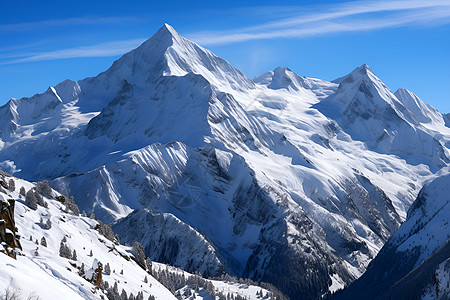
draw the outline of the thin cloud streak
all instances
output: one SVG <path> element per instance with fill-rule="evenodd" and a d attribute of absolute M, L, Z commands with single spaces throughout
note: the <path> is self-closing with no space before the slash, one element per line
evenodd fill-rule
<path fill-rule="evenodd" d="M 121 55 L 135 48 L 141 44 L 145 39 L 134 39 L 132 40 L 119 41 L 97 44 L 98 45 L 87 46 L 69 49 L 58 50 L 33 54 L 26 57 L 10 61 L 0 62 L 1 65 L 13 64 L 20 63 L 52 60 L 72 58 L 102 57 L 107 57 L 112 56 Z"/>
<path fill-rule="evenodd" d="M 283 38 L 302 38 L 321 35 L 377 30 L 396 27 L 417 25 L 434 26 L 450 23 L 450 1 L 432 0 L 425 2 L 413 0 L 414 1 L 388 1 L 376 2 L 361 1 L 344 3 L 340 5 L 331 7 L 324 11 L 295 18 L 280 18 L 279 21 L 262 24 L 256 26 L 237 29 L 233 31 L 199 32 L 188 36 L 199 44 L 208 45 L 229 44 L 254 40 Z M 134 39 L 132 40 L 116 41 L 88 46 L 37 53 L 26 53 L 20 54 L 0 53 L 0 59 L 15 58 L 21 58 L 0 62 L 1 65 L 61 59 L 88 57 L 106 57 L 120 55 L 136 47 L 146 39 Z M 65 24 L 97 22 L 110 22 L 124 20 L 124 18 L 108 18 L 92 20 L 85 18 L 66 19 Z M 62 20 L 49 20 L 39 26 L 49 26 L 53 23 Z M 26 27 L 33 23 L 16 24 Z"/>
<path fill-rule="evenodd" d="M 9 24 L 0 25 L 0 32 L 28 31 L 38 29 L 45 27 L 59 27 L 63 26 L 84 25 L 92 25 L 105 24 L 127 22 L 136 22 L 141 21 L 137 18 L 131 17 L 103 17 L 94 16 L 90 17 L 69 18 L 65 19 L 54 19 L 46 20 L 35 22 L 28 22 Z"/>
<path fill-rule="evenodd" d="M 450 1 L 446 0 L 413 1 L 376 1 L 378 2 L 359 1 L 340 4 L 333 7 L 335 11 L 306 15 L 299 15 L 295 17 L 288 18 L 278 21 L 242 29 L 242 30 L 247 31 L 274 29 L 283 27 L 299 25 L 313 22 L 330 20 L 340 18 L 364 14 L 383 12 L 391 12 L 409 10 L 443 7 L 450 7 Z"/>
<path fill-rule="evenodd" d="M 418 1 L 406 1 L 372 2 L 362 1 L 345 3 L 338 6 L 334 6 L 334 11 L 325 12 L 298 16 L 294 18 L 288 18 L 251 27 L 242 28 L 231 31 L 201 32 L 192 34 L 188 37 L 201 44 L 206 45 L 228 44 L 252 40 L 263 39 L 284 38 L 288 37 L 293 38 L 298 38 L 323 34 L 327 34 L 354 31 L 364 31 L 419 24 L 423 25 L 424 22 L 429 22 L 435 24 L 437 19 L 441 22 L 440 24 L 450 23 L 450 1 L 435 0 L 426 2 Z M 383 12 L 385 13 L 382 17 L 378 15 Z M 373 17 L 369 14 L 378 14 Z M 360 19 L 354 19 L 360 15 Z"/>

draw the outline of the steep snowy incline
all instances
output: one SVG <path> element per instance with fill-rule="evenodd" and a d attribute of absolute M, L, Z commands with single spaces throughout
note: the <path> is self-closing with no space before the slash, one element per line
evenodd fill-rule
<path fill-rule="evenodd" d="M 416 95 L 408 90 L 400 88 L 395 93 L 395 95 L 399 100 L 411 113 L 408 121 L 429 134 L 431 136 L 440 141 L 446 148 L 450 148 L 450 128 L 447 117 L 429 104 L 425 102 Z M 447 158 L 449 155 L 447 149 Z"/>
<path fill-rule="evenodd" d="M 443 291 L 430 291 L 427 287 L 435 285 L 448 289 L 443 282 L 436 281 L 437 277 L 448 281 L 448 276 L 439 275 L 441 269 L 448 269 L 448 263 L 446 263 L 450 257 L 450 227 L 449 223 L 450 215 L 450 175 L 446 169 L 443 174 L 424 186 L 409 211 L 407 219 L 381 250 L 377 256 L 370 264 L 365 274 L 342 292 L 338 294 L 338 299 L 358 299 L 370 297 L 376 297 L 382 299 L 394 298 L 415 299 L 421 298 L 421 294 L 439 294 Z"/>
<path fill-rule="evenodd" d="M 114 282 L 118 283 L 119 293 L 124 289 L 128 295 L 143 292 L 146 299 L 152 294 L 157 299 L 177 299 L 174 295 L 135 262 L 132 258 L 131 248 L 120 245 L 111 241 L 96 230 L 98 222 L 89 218 L 79 216 L 68 210 L 68 206 L 55 199 L 60 194 L 48 188 L 40 188 L 36 185 L 17 178 L 0 175 L 0 181 L 5 182 L 14 181 L 13 187 L 8 190 L 0 189 L 0 201 L 8 199 L 15 199 L 15 220 L 23 250 L 19 252 L 16 261 L 0 252 L 0 296 L 9 289 L 18 292 L 24 296 L 33 295 L 46 299 L 101 299 L 106 296 L 107 290 L 95 288 L 89 273 L 93 271 L 94 261 L 98 260 L 105 266 L 110 267 L 111 273 L 104 271 L 102 278 L 104 286 L 114 287 Z M 36 210 L 31 208 L 27 205 L 30 198 L 37 197 L 36 192 L 40 195 L 48 207 L 38 205 Z M 62 252 L 70 254 L 70 258 L 60 256 Z M 66 247 L 67 251 L 61 250 L 61 243 Z M 144 283 L 146 276 L 148 281 Z"/>
<path fill-rule="evenodd" d="M 444 125 L 442 114 L 436 109 L 427 103 L 423 101 L 413 93 L 406 89 L 400 88 L 394 93 L 397 98 L 411 113 L 407 115 L 411 118 L 407 120 L 414 124 L 420 123 L 436 125 Z"/>

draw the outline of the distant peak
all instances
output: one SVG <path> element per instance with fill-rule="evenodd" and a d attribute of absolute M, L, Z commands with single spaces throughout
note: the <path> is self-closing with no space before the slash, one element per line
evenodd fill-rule
<path fill-rule="evenodd" d="M 282 72 L 289 71 L 293 72 L 287 67 L 279 67 L 281 66 L 277 67 L 278 68 L 274 69 L 274 72 Z"/>
<path fill-rule="evenodd" d="M 155 36 L 175 36 L 179 36 L 179 35 L 174 28 L 170 25 L 166 23 L 155 33 L 154 37 Z"/>
<path fill-rule="evenodd" d="M 357 72 L 358 72 L 365 75 L 369 73 L 372 73 L 373 75 L 373 72 L 370 67 L 366 64 L 364 62 L 364 64 L 354 70 L 352 73 Z"/>
<path fill-rule="evenodd" d="M 364 78 L 368 76 L 370 77 L 369 74 L 374 76 L 375 77 L 376 77 L 374 73 L 368 65 L 364 63 L 360 66 L 356 68 L 351 72 L 348 74 L 338 78 L 331 82 L 339 84 L 344 83 L 349 83 L 354 81 L 358 78 Z"/>
<path fill-rule="evenodd" d="M 166 23 L 160 28 L 161 29 L 159 30 L 164 29 L 173 35 L 178 35 L 178 34 L 174 28 L 170 25 Z"/>
<path fill-rule="evenodd" d="M 407 89 L 403 88 L 398 88 L 396 92 L 394 94 L 404 93 L 405 94 L 413 94 L 412 92 Z"/>

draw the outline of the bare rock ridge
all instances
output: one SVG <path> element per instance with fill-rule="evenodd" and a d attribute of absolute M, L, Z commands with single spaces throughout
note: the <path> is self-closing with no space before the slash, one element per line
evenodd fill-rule
<path fill-rule="evenodd" d="M 5 199 L 3 195 L 0 195 L 0 244 L 3 248 L 0 248 L 0 252 L 4 252 L 9 256 L 15 259 L 17 254 L 16 255 L 16 250 L 23 250 L 20 242 L 20 235 L 16 232 L 19 232 L 15 224 L 15 217 L 14 213 L 15 209 L 15 199 Z M 8 185 L 5 180 L 4 182 L 5 176 L 1 174 L 0 185 L 1 185 L 0 189 L 5 188 L 8 190 L 15 190 L 14 182 L 11 178 Z"/>

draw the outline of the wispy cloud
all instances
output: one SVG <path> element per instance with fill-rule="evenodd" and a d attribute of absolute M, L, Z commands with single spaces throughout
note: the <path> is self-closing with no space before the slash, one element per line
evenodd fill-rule
<path fill-rule="evenodd" d="M 58 27 L 67 26 L 86 25 L 109 24 L 113 23 L 130 22 L 137 22 L 141 20 L 134 17 L 108 17 L 90 16 L 88 17 L 69 18 L 63 19 L 55 19 L 45 20 L 34 22 L 28 22 L 8 24 L 4 24 L 0 25 L 0 32 L 30 31 L 31 30 L 41 29 L 44 27 Z"/>
<path fill-rule="evenodd" d="M 411 1 L 363 1 L 349 2 L 327 7 L 322 6 L 320 12 L 298 14 L 294 17 L 286 18 L 282 17 L 275 21 L 259 24 L 253 26 L 227 31 L 201 32 L 192 34 L 188 37 L 201 44 L 207 45 L 220 44 L 227 44 L 251 40 L 281 38 L 298 38 L 319 35 L 345 32 L 366 31 L 393 27 L 419 25 L 450 23 L 450 0 L 439 0 L 419 1 L 413 0 Z M 302 9 L 298 7 L 292 11 Z"/>
<path fill-rule="evenodd" d="M 0 62 L 1 65 L 29 62 L 52 60 L 71 58 L 94 57 L 104 57 L 120 55 L 133 49 L 140 45 L 145 39 L 135 39 L 131 40 L 117 41 L 87 46 L 53 51 L 37 53 L 25 54 L 20 58 L 8 61 Z"/>
<path fill-rule="evenodd" d="M 363 0 L 332 5 L 309 6 L 305 7 L 297 6 L 290 6 L 288 10 L 284 7 L 257 7 L 258 14 L 271 21 L 262 22 L 253 26 L 238 28 L 231 30 L 198 32 L 188 35 L 189 39 L 204 45 L 228 44 L 253 40 L 284 38 L 302 38 L 314 36 L 348 32 L 369 31 L 404 26 L 433 26 L 450 23 L 450 0 L 436 0 L 420 1 L 416 0 L 372 1 Z M 19 53 L 3 53 L 0 48 L 0 65 L 60 59 L 88 57 L 103 57 L 120 55 L 136 47 L 144 41 L 144 39 L 135 39 L 110 42 L 81 47 L 43 52 Z M 60 20 L 50 20 L 32 23 L 23 23 L 0 25 L 0 31 L 28 30 L 36 27 L 108 23 L 115 22 L 135 21 L 139 19 L 116 17 L 102 18 L 85 17 Z"/>

